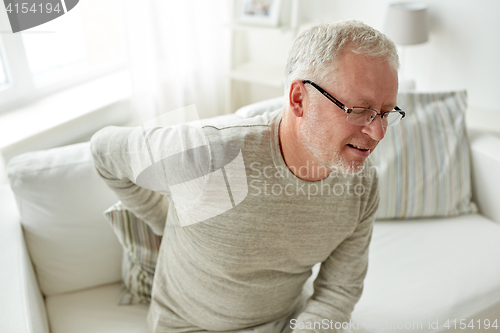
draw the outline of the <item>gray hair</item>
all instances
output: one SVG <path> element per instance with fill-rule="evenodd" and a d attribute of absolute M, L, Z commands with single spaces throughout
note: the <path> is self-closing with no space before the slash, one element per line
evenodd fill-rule
<path fill-rule="evenodd" d="M 306 79 L 315 80 L 318 82 L 322 82 L 332 75 L 332 70 L 336 60 L 346 51 L 350 51 L 357 54 L 387 59 L 393 65 L 396 70 L 399 68 L 399 59 L 395 45 L 387 36 L 375 29 L 359 21 L 353 20 L 347 20 L 334 23 L 322 23 L 311 28 L 305 31 L 298 36 L 294 42 L 290 51 L 285 71 L 285 94 L 288 93 L 292 81 L 298 79 L 302 80 Z"/>

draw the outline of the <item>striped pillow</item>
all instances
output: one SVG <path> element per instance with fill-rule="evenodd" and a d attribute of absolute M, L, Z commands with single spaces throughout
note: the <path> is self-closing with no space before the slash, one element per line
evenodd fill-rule
<path fill-rule="evenodd" d="M 372 158 L 379 171 L 380 203 L 376 219 L 397 219 L 454 216 L 478 211 L 471 201 L 471 183 L 469 150 L 465 124 L 465 114 L 467 102 L 466 91 L 442 93 L 399 93 L 398 98 L 399 106 L 406 112 L 406 116 L 397 126 L 388 128 L 385 137 L 372 154 Z"/>
<path fill-rule="evenodd" d="M 105 217 L 109 221 L 123 248 L 122 276 L 124 285 L 124 290 L 119 301 L 119 305 L 126 305 L 142 303 L 149 304 L 151 300 L 151 293 L 154 274 L 160 245 L 162 237 L 154 234 L 148 225 L 138 218 L 132 213 L 124 208 L 120 201 L 104 212 Z"/>

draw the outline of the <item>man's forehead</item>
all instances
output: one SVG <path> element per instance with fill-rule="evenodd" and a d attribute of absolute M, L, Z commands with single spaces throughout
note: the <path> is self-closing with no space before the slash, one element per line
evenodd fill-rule
<path fill-rule="evenodd" d="M 348 99 L 345 103 L 349 102 L 353 106 L 365 106 L 363 107 L 375 106 L 385 108 L 394 108 L 397 104 L 397 70 L 392 73 L 388 73 L 391 64 L 386 60 L 373 57 L 368 57 L 352 53 L 345 53 L 332 69 L 332 73 L 328 76 L 332 78 L 330 87 L 334 89 L 333 94 L 338 93 Z"/>
<path fill-rule="evenodd" d="M 363 85 L 349 84 L 341 79 L 337 78 L 337 80 L 331 82 L 325 90 L 331 94 L 349 107 L 353 107 L 357 106 L 364 107 L 381 107 L 384 109 L 394 108 L 397 104 L 397 88 L 394 90 L 387 87 L 383 87 L 379 86 L 375 88 L 374 86 L 368 86 L 360 87 Z"/>
<path fill-rule="evenodd" d="M 361 106 L 366 107 L 370 106 L 374 104 L 374 99 L 371 100 L 367 98 L 357 98 L 359 99 L 354 99 L 354 101 L 352 101 L 356 104 L 352 106 Z M 387 102 L 382 105 L 382 108 L 395 108 L 393 107 L 397 106 L 397 100 L 392 100 L 388 102 Z"/>

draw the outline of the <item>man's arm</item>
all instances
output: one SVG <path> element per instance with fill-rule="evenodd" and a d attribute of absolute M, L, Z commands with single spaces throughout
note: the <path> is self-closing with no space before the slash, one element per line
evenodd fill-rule
<path fill-rule="evenodd" d="M 307 332 L 334 332 L 343 330 L 336 330 L 334 326 L 337 321 L 339 326 L 344 322 L 348 323 L 355 305 L 361 296 L 363 288 L 363 282 L 367 272 L 368 264 L 368 253 L 374 221 L 379 201 L 377 179 L 374 180 L 365 213 L 352 235 L 341 243 L 322 264 L 320 271 L 314 283 L 314 293 L 308 301 L 305 309 L 297 318 L 295 329 L 292 333 Z M 309 326 L 321 329 L 304 329 Z M 329 325 L 323 325 L 326 321 Z"/>
<path fill-rule="evenodd" d="M 107 127 L 95 133 L 91 139 L 91 148 L 92 154 L 96 168 L 100 175 L 110 188 L 114 191 L 125 207 L 145 222 L 152 228 L 153 232 L 159 235 L 163 234 L 169 203 L 167 197 L 155 191 L 141 187 L 135 184 L 135 177 L 132 163 L 134 159 L 146 159 L 137 154 L 137 152 L 131 151 L 130 142 L 138 128 Z"/>

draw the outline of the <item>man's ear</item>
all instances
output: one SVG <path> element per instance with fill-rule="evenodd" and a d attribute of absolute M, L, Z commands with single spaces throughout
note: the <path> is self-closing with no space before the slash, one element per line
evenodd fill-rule
<path fill-rule="evenodd" d="M 291 84 L 289 92 L 289 101 L 290 109 L 296 117 L 302 117 L 304 109 L 304 105 L 303 104 L 306 90 L 304 84 L 299 80 L 294 80 Z"/>

